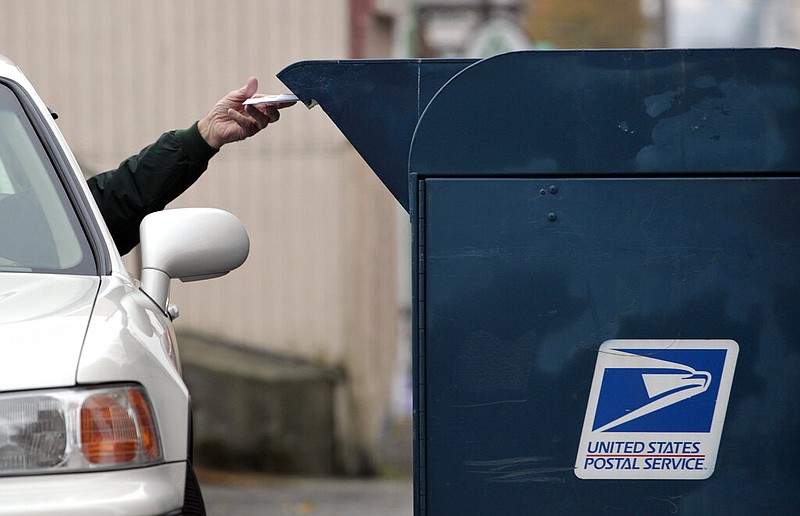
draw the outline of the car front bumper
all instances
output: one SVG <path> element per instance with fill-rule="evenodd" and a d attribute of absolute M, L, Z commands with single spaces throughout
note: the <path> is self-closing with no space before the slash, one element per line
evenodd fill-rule
<path fill-rule="evenodd" d="M 61 516 L 158 515 L 179 514 L 183 504 L 187 463 L 179 462 L 149 467 L 125 470 L 0 478 L 0 515 L 37 516 Z"/>

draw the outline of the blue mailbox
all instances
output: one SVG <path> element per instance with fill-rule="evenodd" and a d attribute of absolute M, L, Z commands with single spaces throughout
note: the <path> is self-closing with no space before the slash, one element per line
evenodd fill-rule
<path fill-rule="evenodd" d="M 535 51 L 505 54 L 482 60 L 302 61 L 283 70 L 278 77 L 305 102 L 317 102 L 406 209 L 413 225 L 415 429 L 415 514 L 424 515 L 637 514 L 799 514 L 800 510 L 800 115 L 800 52 L 782 49 L 701 50 Z"/>

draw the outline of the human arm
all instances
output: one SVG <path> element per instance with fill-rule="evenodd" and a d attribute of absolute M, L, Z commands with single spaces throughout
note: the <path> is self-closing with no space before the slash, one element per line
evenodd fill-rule
<path fill-rule="evenodd" d="M 217 102 L 207 114 L 188 129 L 165 133 L 154 143 L 145 148 L 138 154 L 123 161 L 117 169 L 100 174 L 89 179 L 89 186 L 121 254 L 125 254 L 139 243 L 139 224 L 146 215 L 162 209 L 194 183 L 207 168 L 209 161 L 223 145 L 244 139 L 260 131 L 279 118 L 278 109 L 293 104 L 289 103 L 276 106 L 243 106 L 242 101 L 255 95 L 258 85 L 256 78 L 250 78 L 245 86 L 229 93 Z"/>
<path fill-rule="evenodd" d="M 117 169 L 88 178 L 89 188 L 102 214 L 120 253 L 124 255 L 139 243 L 139 226 L 144 217 L 150 213 L 161 210 L 194 183 L 207 168 L 209 159 L 217 152 L 201 136 L 196 123 L 191 128 L 163 133 L 157 141 L 120 163 Z"/>

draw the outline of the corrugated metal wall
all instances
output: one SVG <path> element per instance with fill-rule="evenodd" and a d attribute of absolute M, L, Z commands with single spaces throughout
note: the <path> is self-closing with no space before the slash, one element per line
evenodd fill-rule
<path fill-rule="evenodd" d="M 349 380 L 343 418 L 355 446 L 374 447 L 390 387 L 397 325 L 395 221 L 398 206 L 320 110 L 296 106 L 283 112 L 281 121 L 250 140 L 223 148 L 204 177 L 174 204 L 178 206 L 216 206 L 233 212 L 246 224 L 252 240 L 249 262 L 226 278 L 193 284 L 173 284 L 172 299 L 181 309 L 178 329 L 202 332 L 254 347 L 345 366 Z M 87 174 L 109 169 L 153 140 L 163 131 L 190 125 L 227 92 L 244 84 L 250 75 L 258 76 L 263 93 L 284 92 L 274 75 L 285 66 L 299 60 L 349 56 L 349 2 L 345 0 L 0 0 L 0 52 L 15 61 L 27 74 L 47 103 L 60 115 L 59 124 Z"/>

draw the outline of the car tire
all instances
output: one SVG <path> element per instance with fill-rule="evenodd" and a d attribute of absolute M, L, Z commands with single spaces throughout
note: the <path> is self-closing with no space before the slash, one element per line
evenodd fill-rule
<path fill-rule="evenodd" d="M 206 516 L 205 506 L 199 484 L 191 463 L 187 463 L 186 472 L 185 490 L 184 499 L 183 516 Z"/>

